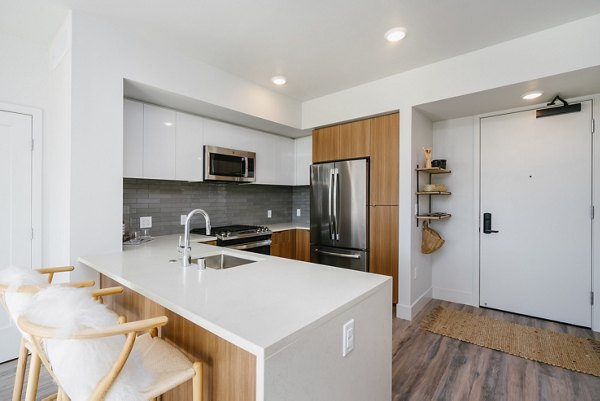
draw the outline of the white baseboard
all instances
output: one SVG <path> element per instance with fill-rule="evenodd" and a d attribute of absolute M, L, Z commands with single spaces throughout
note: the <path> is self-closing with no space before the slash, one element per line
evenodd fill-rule
<path fill-rule="evenodd" d="M 433 298 L 440 300 L 474 306 L 478 306 L 473 303 L 473 294 L 470 292 L 465 292 L 449 289 L 434 287 L 433 290 Z"/>
<path fill-rule="evenodd" d="M 432 298 L 432 288 L 430 288 L 422 294 L 417 300 L 410 305 L 396 304 L 396 317 L 406 320 L 410 320 L 420 312 L 423 308 Z"/>

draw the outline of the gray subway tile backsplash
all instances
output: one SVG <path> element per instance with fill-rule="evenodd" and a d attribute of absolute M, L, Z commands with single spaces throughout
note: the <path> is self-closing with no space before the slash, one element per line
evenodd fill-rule
<path fill-rule="evenodd" d="M 309 187 L 274 186 L 266 185 L 243 185 L 227 183 L 194 183 L 175 181 L 124 178 L 123 183 L 123 219 L 127 230 L 139 230 L 139 217 L 151 216 L 153 225 L 150 231 L 153 236 L 181 233 L 180 216 L 196 208 L 204 209 L 209 215 L 213 226 L 236 224 L 249 224 L 266 225 L 280 223 L 309 224 Z M 201 217 L 195 217 L 191 227 L 204 227 L 204 222 Z M 297 218 L 296 213 L 297 208 L 301 208 L 301 216 Z M 267 212 L 270 208 L 273 217 L 267 219 Z"/>

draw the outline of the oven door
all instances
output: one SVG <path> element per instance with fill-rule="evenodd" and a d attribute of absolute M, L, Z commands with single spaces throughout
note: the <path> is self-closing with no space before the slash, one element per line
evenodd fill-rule
<path fill-rule="evenodd" d="M 233 249 L 242 250 L 261 254 L 270 255 L 270 251 L 271 239 L 263 239 L 257 241 L 241 243 L 229 245 L 224 245 L 227 247 Z"/>

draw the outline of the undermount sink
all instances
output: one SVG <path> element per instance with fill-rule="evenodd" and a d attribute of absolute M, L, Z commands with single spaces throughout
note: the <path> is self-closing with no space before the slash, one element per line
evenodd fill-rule
<path fill-rule="evenodd" d="M 229 268 L 248 264 L 256 262 L 255 260 L 246 259 L 239 257 L 223 253 L 212 255 L 201 258 L 192 258 L 192 264 L 198 264 L 198 259 L 204 259 L 207 268 L 220 269 L 225 269 Z"/>

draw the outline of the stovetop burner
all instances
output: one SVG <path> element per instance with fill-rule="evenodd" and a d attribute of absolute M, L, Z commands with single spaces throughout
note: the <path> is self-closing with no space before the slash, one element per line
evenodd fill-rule
<path fill-rule="evenodd" d="M 212 227 L 211 230 L 211 235 L 215 236 L 220 240 L 227 240 L 245 237 L 250 237 L 270 235 L 272 234 L 271 230 L 265 226 L 243 225 L 228 225 L 230 226 Z M 193 234 L 197 234 L 206 235 L 206 231 L 205 228 L 197 228 L 190 231 Z"/>

